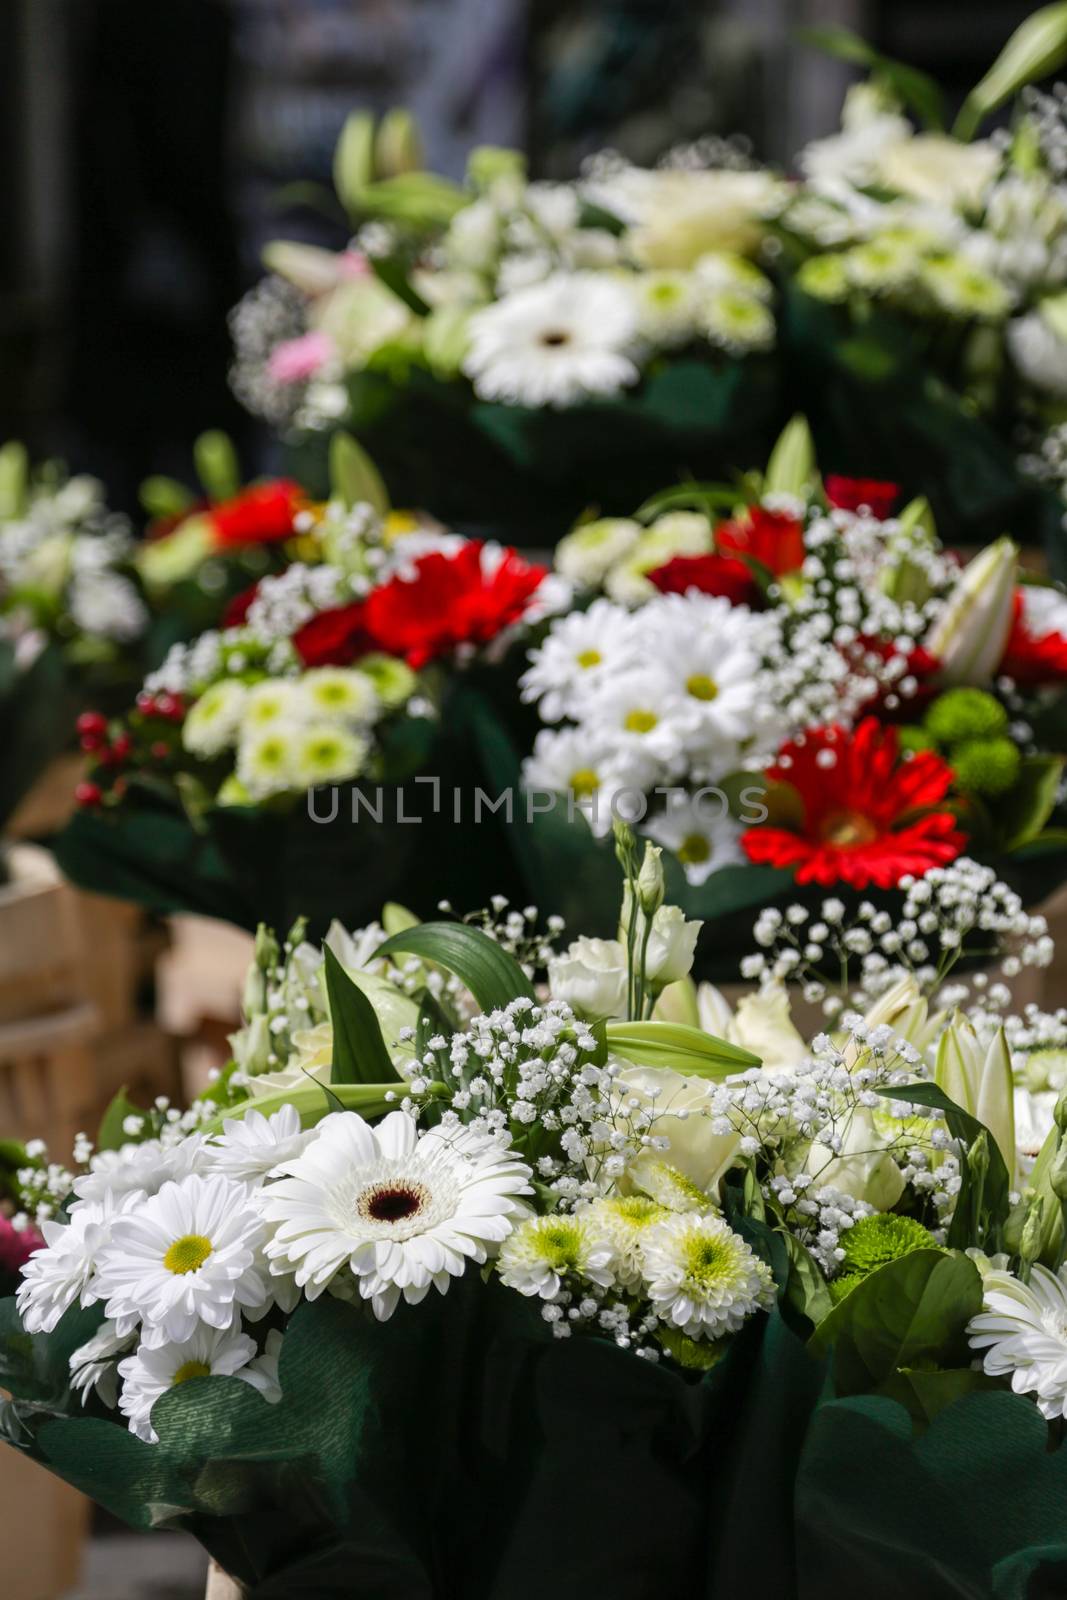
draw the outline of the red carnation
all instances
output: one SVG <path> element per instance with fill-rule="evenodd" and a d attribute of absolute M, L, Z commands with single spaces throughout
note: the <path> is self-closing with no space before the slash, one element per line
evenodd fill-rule
<path fill-rule="evenodd" d="M 251 486 L 231 499 L 218 503 L 211 509 L 210 516 L 218 547 L 227 548 L 282 541 L 294 533 L 294 518 L 305 502 L 304 491 L 292 480 L 281 479 Z"/>
<path fill-rule="evenodd" d="M 796 868 L 796 882 L 829 886 L 842 881 L 857 889 L 895 887 L 905 875 L 919 876 L 958 857 L 966 842 L 953 813 L 934 809 L 944 801 L 954 778 L 951 768 L 932 751 L 922 751 L 900 762 L 897 733 L 869 716 L 851 733 L 838 725 L 813 729 L 796 741 L 787 743 L 766 775 L 771 784 L 788 785 L 800 800 L 803 816 L 796 829 L 770 824 L 749 829 L 741 839 L 749 859 L 758 864 Z"/>
<path fill-rule="evenodd" d="M 1027 627 L 1022 590 L 1016 590 L 1012 627 L 998 671 L 999 675 L 1007 676 L 1020 685 L 1033 685 L 1054 682 L 1067 676 L 1067 637 L 1057 631 L 1035 636 Z"/>
<path fill-rule="evenodd" d="M 852 512 L 867 511 L 880 521 L 891 516 L 894 504 L 900 492 L 899 486 L 894 482 L 830 474 L 825 478 L 824 487 L 827 499 L 832 507 Z"/>
<path fill-rule="evenodd" d="M 677 556 L 646 575 L 660 592 L 683 594 L 694 589 L 706 595 L 727 597 L 733 604 L 752 603 L 759 599 L 760 592 L 749 567 L 740 560 L 713 554 L 694 556 Z"/>
<path fill-rule="evenodd" d="M 716 530 L 716 544 L 718 552 L 751 559 L 777 577 L 799 570 L 805 558 L 803 527 L 801 520 L 785 512 L 769 510 L 761 506 L 753 506 L 739 517 L 723 523 Z"/>

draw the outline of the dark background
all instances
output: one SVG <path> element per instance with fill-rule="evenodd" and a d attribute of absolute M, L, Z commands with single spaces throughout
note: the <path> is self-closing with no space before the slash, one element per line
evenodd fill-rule
<path fill-rule="evenodd" d="M 343 235 L 284 204 L 285 185 L 303 179 L 327 180 L 334 141 L 348 109 L 409 104 L 422 123 L 430 165 L 458 177 L 468 148 L 483 141 L 523 145 L 536 175 L 569 177 L 587 153 L 608 144 L 651 163 L 673 144 L 711 132 L 746 135 L 758 156 L 786 166 L 800 144 L 835 127 L 848 70 L 803 45 L 796 35 L 807 24 L 843 23 L 881 49 L 934 73 L 957 102 L 981 75 L 1014 26 L 1035 7 L 1025 0 L 666 0 L 0 0 L 0 437 L 23 437 L 36 455 L 57 454 L 105 479 L 113 504 L 134 510 L 138 482 L 151 471 L 190 477 L 190 441 L 207 426 L 225 427 L 238 439 L 249 472 L 270 466 L 271 443 L 245 418 L 229 393 L 227 312 L 259 274 L 258 252 L 266 238 L 297 233 L 339 245 Z"/>

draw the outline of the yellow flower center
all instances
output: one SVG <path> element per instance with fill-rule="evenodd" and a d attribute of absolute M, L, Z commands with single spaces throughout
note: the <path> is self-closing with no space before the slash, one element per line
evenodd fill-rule
<path fill-rule="evenodd" d="M 174 1274 L 186 1274 L 200 1268 L 212 1253 L 213 1245 L 211 1239 L 201 1235 L 186 1235 L 171 1243 L 163 1259 L 164 1266 Z"/>
<path fill-rule="evenodd" d="M 676 851 L 679 860 L 684 864 L 698 865 L 707 862 L 712 854 L 710 842 L 703 834 L 696 833 L 686 836 Z"/>
<path fill-rule="evenodd" d="M 180 1366 L 176 1371 L 172 1380 L 172 1387 L 194 1378 L 211 1376 L 211 1369 L 209 1365 L 202 1361 L 191 1359 Z"/>
<path fill-rule="evenodd" d="M 878 838 L 878 830 L 868 817 L 852 809 L 830 813 L 825 819 L 819 830 L 824 841 L 838 848 L 853 848 L 870 843 Z"/>
<path fill-rule="evenodd" d="M 573 793 L 580 797 L 593 795 L 599 787 L 598 773 L 593 768 L 580 768 L 572 774 L 570 780 L 570 787 Z"/>
<path fill-rule="evenodd" d="M 655 728 L 659 720 L 656 714 L 650 710 L 640 709 L 634 709 L 627 714 L 624 720 L 624 728 L 628 731 L 640 734 L 644 734 Z"/>
<path fill-rule="evenodd" d="M 600 664 L 602 661 L 602 655 L 598 650 L 590 648 L 582 651 L 576 657 L 577 664 L 584 669 L 588 669 Z"/>
<path fill-rule="evenodd" d="M 709 676 L 705 674 L 693 674 L 686 681 L 686 689 L 689 695 L 702 701 L 711 701 L 715 699 L 719 692 L 716 682 Z"/>

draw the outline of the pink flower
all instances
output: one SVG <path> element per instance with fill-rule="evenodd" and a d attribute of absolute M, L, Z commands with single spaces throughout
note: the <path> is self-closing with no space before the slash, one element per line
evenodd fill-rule
<path fill-rule="evenodd" d="M 359 250 L 347 249 L 339 255 L 337 264 L 339 279 L 348 280 L 367 276 L 372 270 L 368 259 L 365 253 Z"/>
<path fill-rule="evenodd" d="M 35 1227 L 28 1225 L 22 1229 L 16 1229 L 8 1218 L 0 1212 L 0 1275 L 17 1275 L 25 1263 L 34 1252 L 44 1247 L 45 1241 Z"/>
<path fill-rule="evenodd" d="M 304 335 L 278 343 L 270 356 L 267 369 L 269 377 L 281 386 L 304 382 L 314 376 L 333 356 L 334 348 L 331 340 L 323 332 L 311 331 Z"/>

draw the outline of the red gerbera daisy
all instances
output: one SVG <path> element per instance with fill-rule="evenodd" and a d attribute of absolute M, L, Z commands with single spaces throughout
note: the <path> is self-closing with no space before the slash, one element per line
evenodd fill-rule
<path fill-rule="evenodd" d="M 298 631 L 292 642 L 308 665 L 345 664 L 372 649 L 403 657 L 416 669 L 462 644 L 487 644 L 508 626 L 519 620 L 549 569 L 529 564 L 510 549 L 490 571 L 483 566 L 483 545 L 471 540 L 450 555 L 436 550 L 417 559 L 410 575 L 400 573 L 370 593 L 364 601 L 320 614 Z"/>
<path fill-rule="evenodd" d="M 824 487 L 827 499 L 832 507 L 853 512 L 867 510 L 877 519 L 884 520 L 892 514 L 893 506 L 900 492 L 899 485 L 886 481 L 830 474 L 825 478 Z"/>
<path fill-rule="evenodd" d="M 646 575 L 660 592 L 683 594 L 691 590 L 713 596 L 724 596 L 734 604 L 751 603 L 758 600 L 760 592 L 750 568 L 740 560 L 713 554 L 693 556 L 677 556 Z"/>
<path fill-rule="evenodd" d="M 294 517 L 305 502 L 304 491 L 292 480 L 279 479 L 249 487 L 231 499 L 219 503 L 212 507 L 210 515 L 218 547 L 230 548 L 253 544 L 278 542 L 291 536 L 294 531 Z"/>
<path fill-rule="evenodd" d="M 842 881 L 858 889 L 895 887 L 905 875 L 919 876 L 958 857 L 966 842 L 952 813 L 938 809 L 953 781 L 952 769 L 935 753 L 926 750 L 900 762 L 897 733 L 869 716 L 851 733 L 838 725 L 814 729 L 796 741 L 787 743 L 766 775 L 772 785 L 788 786 L 798 799 L 802 816 L 795 828 L 767 824 L 749 829 L 741 839 L 749 859 L 758 864 L 795 868 L 797 882 L 829 886 Z"/>
<path fill-rule="evenodd" d="M 795 571 L 802 566 L 805 556 L 803 522 L 785 512 L 770 510 L 758 505 L 751 507 L 740 516 L 720 524 L 715 535 L 717 549 L 720 553 L 749 559 L 758 563 L 777 578 Z"/>
<path fill-rule="evenodd" d="M 1022 686 L 1054 682 L 1067 676 L 1067 637 L 1056 631 L 1035 635 L 1027 627 L 1023 591 L 1016 590 L 1012 627 L 998 673 L 1009 677 Z"/>

